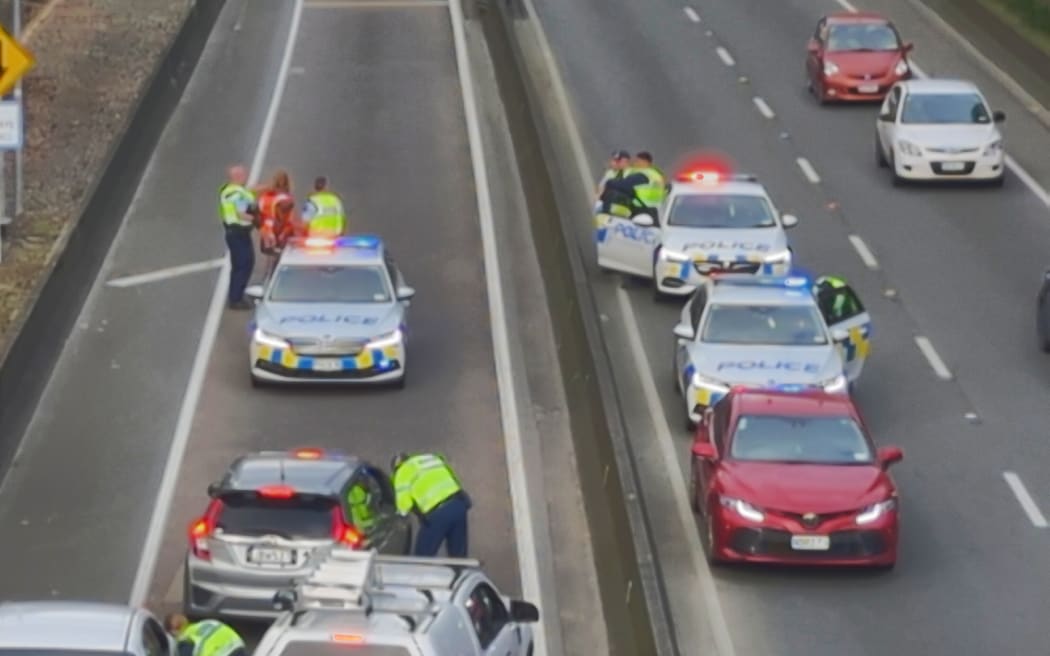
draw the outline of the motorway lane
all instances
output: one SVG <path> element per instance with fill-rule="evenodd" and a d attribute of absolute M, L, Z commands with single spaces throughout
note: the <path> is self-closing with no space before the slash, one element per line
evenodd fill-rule
<path fill-rule="evenodd" d="M 16 460 L 0 488 L 0 579 L 5 599 L 86 598 L 122 603 L 127 601 L 157 489 L 216 272 L 205 272 L 125 289 L 106 287 L 105 280 L 223 256 L 226 249 L 216 228 L 214 190 L 228 160 L 249 151 L 262 122 L 279 55 L 269 50 L 270 26 L 287 20 L 284 3 L 253 3 L 243 16 L 242 30 L 233 34 L 236 11 L 225 11 L 193 77 L 154 154 L 120 234 L 55 367 Z M 226 105 L 215 100 L 227 96 L 236 100 Z"/>
<path fill-rule="evenodd" d="M 895 471 L 905 500 L 902 562 L 889 576 L 734 570 L 717 573 L 718 586 L 738 653 L 979 653 L 1006 646 L 1016 653 L 1034 653 L 1042 643 L 1040 611 L 1045 567 L 1036 531 L 1028 524 L 1001 478 L 1001 469 L 1018 466 L 1026 477 L 1042 454 L 1030 445 L 1038 434 L 1038 403 L 1045 399 L 1045 381 L 1032 345 L 1030 311 L 1034 277 L 1023 279 L 1026 269 L 1038 273 L 1046 243 L 1045 209 L 1015 180 L 1005 190 L 893 190 L 872 164 L 870 142 L 871 111 L 820 112 L 799 93 L 800 52 L 809 31 L 791 37 L 798 24 L 812 25 L 816 14 L 788 20 L 799 3 L 695 3 L 705 22 L 697 27 L 671 2 L 640 8 L 624 1 L 611 11 L 606 2 L 540 3 L 540 12 L 579 118 L 590 158 L 598 164 L 612 147 L 651 147 L 665 164 L 692 146 L 682 136 L 692 134 L 696 144 L 724 149 L 767 184 L 782 210 L 798 213 L 804 222 L 792 236 L 801 263 L 818 271 L 838 270 L 854 283 L 871 308 L 875 323 L 874 354 L 857 395 L 878 439 L 903 445 L 909 459 Z M 681 404 L 670 387 L 670 332 L 678 305 L 653 306 L 645 289 L 630 290 L 663 406 L 675 434 L 683 474 L 688 440 L 681 428 Z M 938 382 L 911 340 L 917 331 L 929 335 L 960 376 L 960 384 Z M 673 567 L 668 577 L 684 645 L 689 645 L 697 614 Z M 866 271 L 845 237 L 857 229 L 878 253 L 885 275 Z M 720 61 L 713 48 L 738 42 L 749 44 L 732 70 Z M 797 156 L 809 157 L 825 181 L 820 187 L 808 184 L 794 162 Z M 775 122 L 762 118 L 751 102 L 756 93 L 767 99 L 777 113 Z M 990 217 L 1010 217 L 1012 239 L 989 226 Z M 748 65 L 751 52 L 761 52 L 771 80 Z M 994 316 L 1001 330 L 991 334 L 973 317 Z M 969 426 L 962 415 L 976 406 L 986 424 Z M 888 302 L 879 296 L 884 287 L 896 288 L 902 302 Z M 633 433 L 651 441 L 652 429 L 638 421 L 639 411 Z M 828 212 L 827 202 L 841 201 L 841 212 Z M 721 39 L 720 27 L 734 30 L 732 39 Z M 666 490 L 650 488 L 646 495 L 666 497 Z M 958 274 L 955 262 L 976 262 Z M 662 548 L 678 559 L 679 544 Z M 630 366 L 619 363 L 620 378 L 629 376 Z M 1025 138 L 1046 139 L 1035 131 Z M 986 457 L 989 443 L 999 447 Z"/>
<path fill-rule="evenodd" d="M 246 359 L 247 313 L 225 314 L 206 377 L 150 597 L 156 606 L 172 607 L 181 599 L 181 568 L 188 522 L 205 507 L 205 487 L 238 454 L 249 450 L 290 448 L 299 445 L 338 447 L 361 455 L 385 467 L 396 451 L 434 449 L 446 452 L 473 494 L 471 549 L 509 594 L 520 590 L 495 376 L 474 189 L 447 6 L 329 9 L 305 5 L 287 89 L 280 108 L 264 171 L 287 166 L 300 189 L 318 174 L 327 174 L 349 204 L 353 229 L 383 234 L 408 283 L 418 290 L 410 311 L 409 378 L 407 389 L 251 389 Z"/>

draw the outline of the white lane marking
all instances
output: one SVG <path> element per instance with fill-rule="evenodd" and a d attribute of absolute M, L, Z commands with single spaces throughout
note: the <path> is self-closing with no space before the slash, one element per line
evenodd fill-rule
<path fill-rule="evenodd" d="M 148 528 L 130 597 L 130 606 L 141 606 L 146 602 L 156 565 L 174 494 L 179 471 L 182 463 L 203 385 L 207 368 L 221 321 L 230 271 L 230 261 L 226 258 L 217 279 L 180 411 L 162 479 L 156 497 L 154 513 Z M 266 116 L 249 171 L 249 184 L 253 184 L 258 180 L 273 132 L 286 83 L 299 28 L 303 7 L 303 0 L 294 0 L 295 4 L 282 58 Z"/>
<path fill-rule="evenodd" d="M 713 579 L 703 553 L 703 548 L 689 502 L 689 493 L 683 478 L 679 475 L 680 467 L 672 434 L 657 390 L 652 367 L 646 356 L 638 322 L 628 293 L 622 288 L 617 288 L 617 299 L 625 319 L 624 323 L 635 368 L 639 372 L 646 372 L 638 377 L 656 435 L 657 441 L 672 488 L 676 514 L 687 542 L 694 569 L 698 575 L 700 587 L 709 613 L 709 618 L 719 656 L 732 656 L 735 651 Z"/>
<path fill-rule="evenodd" d="M 918 347 L 925 357 L 937 376 L 943 380 L 952 380 L 952 373 L 941 358 L 928 338 L 924 336 L 916 336 L 914 339 Z"/>
<path fill-rule="evenodd" d="M 838 4 L 848 11 L 856 13 L 859 10 L 847 0 L 835 0 Z"/>
<path fill-rule="evenodd" d="M 725 65 L 730 67 L 735 65 L 735 61 L 727 50 L 724 47 L 720 46 L 716 48 L 716 52 Z"/>
<path fill-rule="evenodd" d="M 539 605 L 542 595 L 535 532 L 529 505 L 529 491 L 525 471 L 523 446 L 520 430 L 521 422 L 514 385 L 515 372 L 512 363 L 508 322 L 506 313 L 494 219 L 473 76 L 468 54 L 461 0 L 452 0 L 449 4 L 457 65 L 465 114 L 481 232 L 498 390 L 515 529 L 523 596 Z M 541 618 L 535 633 L 535 653 L 541 656 L 547 655 L 547 623 L 552 620 L 541 611 Z"/>
<path fill-rule="evenodd" d="M 700 17 L 695 10 L 691 7 L 686 6 L 683 10 L 689 20 L 695 23 L 700 23 L 701 21 Z"/>
<path fill-rule="evenodd" d="M 776 116 L 771 108 L 762 97 L 754 97 L 753 102 L 760 113 L 767 119 L 772 119 Z"/>
<path fill-rule="evenodd" d="M 821 179 L 812 165 L 805 157 L 800 157 L 796 159 L 796 161 L 799 167 L 809 182 L 816 184 L 820 183 Z"/>
<path fill-rule="evenodd" d="M 1018 475 L 1011 471 L 1006 471 L 1002 475 L 1015 495 L 1032 524 L 1038 528 L 1047 528 L 1048 522 L 1029 493 Z"/>
<path fill-rule="evenodd" d="M 223 257 L 217 259 L 161 269 L 146 273 L 118 278 L 106 282 L 108 286 L 123 288 L 151 282 L 160 281 L 221 267 L 227 258 Z"/>
<path fill-rule="evenodd" d="M 579 178 L 577 187 L 582 191 L 580 208 L 590 207 L 592 185 L 597 177 L 591 169 L 581 135 L 577 127 L 567 92 L 541 21 L 535 19 L 534 24 L 545 67 L 549 76 L 549 82 L 563 120 L 568 128 L 568 139 Z M 702 582 L 705 610 L 714 632 L 719 656 L 736 656 L 732 640 L 717 593 L 712 575 L 705 559 L 700 557 L 703 551 L 694 527 L 686 534 L 694 537 L 690 546 L 698 576 Z M 655 407 L 649 402 L 654 428 L 665 444 L 671 433 L 658 400 Z M 687 497 L 682 494 L 674 494 L 681 514 L 683 509 L 691 516 L 691 509 L 687 505 Z M 650 368 L 650 375 L 641 377 L 653 397 L 657 396 Z M 522 0 L 530 16 L 537 16 L 533 0 Z M 635 320 L 627 324 L 637 337 L 639 328 Z M 680 487 L 684 489 L 684 482 L 677 476 L 672 475 L 672 481 L 677 480 Z M 644 358 L 644 354 L 636 351 L 634 358 Z M 673 468 L 668 471 L 675 472 L 679 471 Z"/>
<path fill-rule="evenodd" d="M 869 269 L 876 270 L 880 267 L 874 255 L 860 236 L 856 235 L 849 235 L 848 238 L 851 243 L 864 263 Z"/>

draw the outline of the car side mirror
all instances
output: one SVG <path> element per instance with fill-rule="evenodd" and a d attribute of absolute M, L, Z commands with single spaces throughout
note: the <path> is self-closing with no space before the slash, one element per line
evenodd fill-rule
<path fill-rule="evenodd" d="M 219 491 L 219 485 L 217 482 L 213 482 L 208 485 L 207 489 L 207 493 L 210 498 L 215 498 Z"/>
<path fill-rule="evenodd" d="M 881 122 L 894 122 L 894 117 L 893 113 L 889 112 L 879 113 L 878 120 Z"/>
<path fill-rule="evenodd" d="M 885 469 L 894 464 L 903 460 L 903 452 L 899 447 L 893 446 L 884 446 L 877 449 L 877 456 L 880 466 Z"/>
<path fill-rule="evenodd" d="M 396 296 L 398 301 L 406 301 L 410 300 L 414 297 L 415 293 L 415 289 L 411 287 L 405 286 L 400 286 L 397 290 Z"/>
<path fill-rule="evenodd" d="M 792 214 L 783 214 L 781 218 L 784 228 L 792 228 L 798 225 L 799 221 L 798 217 Z"/>
<path fill-rule="evenodd" d="M 839 328 L 831 330 L 831 334 L 833 341 L 838 342 L 845 341 L 849 339 L 849 334 L 848 330 Z"/>
<path fill-rule="evenodd" d="M 252 300 L 258 302 L 263 298 L 264 290 L 262 285 L 251 285 L 245 288 L 244 295 Z"/>
<path fill-rule="evenodd" d="M 640 227 L 653 227 L 655 224 L 653 219 L 651 215 L 643 213 L 644 214 L 639 214 L 632 217 L 632 222 L 636 225 Z"/>
<path fill-rule="evenodd" d="M 993 111 L 993 121 L 996 123 L 1001 123 L 1005 121 L 1006 117 L 1004 112 L 1000 110 Z"/>
<path fill-rule="evenodd" d="M 677 337 L 682 339 L 691 340 L 695 338 L 695 333 L 691 326 L 685 323 L 678 323 L 673 330 L 673 334 Z"/>
<path fill-rule="evenodd" d="M 911 53 L 914 49 L 914 43 L 910 42 L 903 44 L 902 51 L 905 53 Z"/>
<path fill-rule="evenodd" d="M 539 621 L 539 610 L 534 604 L 520 600 L 512 600 L 510 603 L 510 613 L 511 617 L 515 622 L 530 623 L 534 623 Z"/>
<path fill-rule="evenodd" d="M 694 456 L 707 461 L 713 461 L 717 459 L 717 454 L 715 450 L 714 445 L 709 442 L 701 441 L 694 441 L 692 448 L 692 453 Z"/>

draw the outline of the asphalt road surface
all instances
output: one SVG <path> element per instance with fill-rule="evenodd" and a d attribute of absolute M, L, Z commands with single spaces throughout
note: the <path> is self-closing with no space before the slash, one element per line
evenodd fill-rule
<path fill-rule="evenodd" d="M 886 171 L 876 168 L 873 150 L 875 107 L 820 108 L 804 89 L 804 45 L 820 15 L 842 9 L 834 0 L 690 0 L 690 4 L 623 0 L 535 1 L 596 178 L 612 148 L 651 149 L 667 171 L 684 154 L 701 147 L 723 151 L 767 186 L 780 209 L 802 217 L 791 236 L 798 263 L 818 273 L 840 273 L 857 289 L 874 317 L 873 351 L 856 395 L 879 443 L 903 446 L 907 460 L 893 470 L 902 492 L 903 530 L 899 565 L 889 574 L 733 567 L 714 571 L 713 587 L 689 513 L 681 512 L 690 438 L 683 428 L 683 404 L 672 388 L 672 329 L 681 304 L 653 302 L 648 286 L 596 273 L 596 291 L 616 357 L 616 376 L 631 402 L 632 435 L 646 482 L 647 506 L 667 515 L 654 524 L 682 653 L 705 653 L 721 634 L 731 639 L 729 654 L 909 654 L 1046 653 L 1045 623 L 1050 566 L 1046 529 L 1036 526 L 1003 476 L 1014 471 L 1039 508 L 1050 508 L 1046 418 L 1050 368 L 1034 342 L 1034 299 L 1050 247 L 1048 205 L 1011 170 L 1005 188 L 892 188 Z M 980 83 L 997 109 L 1007 110 L 1007 150 L 1038 180 L 1050 185 L 1050 166 L 1045 159 L 1050 137 L 996 82 L 978 71 L 958 46 L 917 15 L 905 0 L 883 0 L 863 7 L 889 12 L 916 47 L 914 59 L 934 72 L 971 78 Z M 917 346 L 916 337 L 926 337 L 951 374 L 944 381 Z M 589 240 L 585 190 L 580 189 L 581 235 Z M 864 264 L 852 236 L 875 256 L 875 267 Z M 806 158 L 820 181 L 805 176 L 797 158 Z M 679 469 L 680 482 L 665 476 L 668 467 Z M 636 360 L 649 371 L 639 377 Z"/>
<path fill-rule="evenodd" d="M 339 447 L 385 466 L 397 450 L 440 450 L 450 457 L 473 495 L 471 549 L 509 594 L 520 590 L 474 188 L 447 6 L 425 3 L 354 7 L 338 3 L 305 3 L 282 97 L 271 132 L 263 124 L 280 75 L 283 50 L 296 3 L 232 3 L 222 17 L 198 71 L 151 164 L 121 236 L 66 348 L 0 497 L 0 576 L 5 598 L 84 598 L 126 603 L 133 587 L 142 587 L 153 607 L 165 611 L 178 606 L 187 524 L 207 503 L 205 488 L 240 452 L 307 445 Z M 215 193 L 229 162 L 250 160 L 267 139 L 262 175 L 285 166 L 302 193 L 315 175 L 325 174 L 347 201 L 354 230 L 382 234 L 416 296 L 412 306 L 410 378 L 406 389 L 251 389 L 246 348 L 249 313 L 224 311 L 209 359 L 202 359 L 202 384 L 159 553 L 154 576 L 143 582 L 140 558 L 187 388 L 193 386 L 196 354 L 218 274 L 216 269 L 124 287 L 105 286 L 107 280 L 224 256 L 225 248 L 216 222 Z"/>

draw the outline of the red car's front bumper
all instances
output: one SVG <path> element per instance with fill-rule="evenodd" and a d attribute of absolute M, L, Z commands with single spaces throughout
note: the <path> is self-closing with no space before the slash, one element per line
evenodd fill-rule
<path fill-rule="evenodd" d="M 786 515 L 766 513 L 764 521 L 757 523 L 742 518 L 732 510 L 719 506 L 711 510 L 711 550 L 715 560 L 733 562 L 770 563 L 796 565 L 842 566 L 890 566 L 896 563 L 898 539 L 898 516 L 896 510 L 889 511 L 872 523 L 861 526 L 856 525 L 855 513 L 824 516 L 816 525 L 804 526 L 799 519 Z M 792 546 L 792 536 L 827 536 L 829 544 L 826 550 L 800 550 Z"/>
<path fill-rule="evenodd" d="M 892 75 L 870 79 L 857 78 L 839 73 L 832 76 L 822 76 L 816 88 L 824 101 L 846 101 L 857 102 L 882 100 L 895 82 L 911 78 L 910 72 L 902 76 Z"/>

